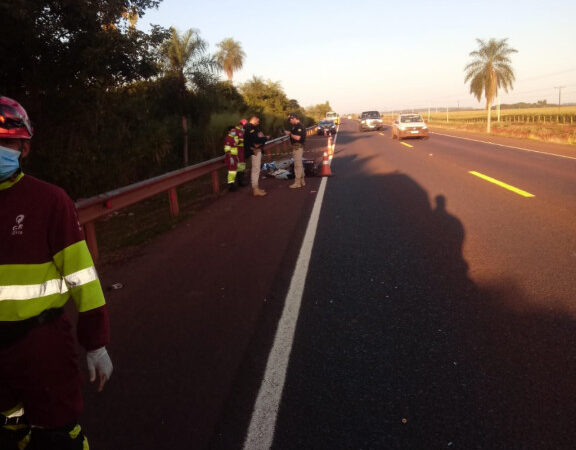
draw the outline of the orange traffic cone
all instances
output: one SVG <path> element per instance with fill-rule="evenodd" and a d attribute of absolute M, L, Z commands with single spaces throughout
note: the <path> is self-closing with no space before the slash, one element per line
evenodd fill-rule
<path fill-rule="evenodd" d="M 329 160 L 327 152 L 323 152 L 323 157 L 321 171 L 320 176 L 324 177 L 328 176 L 332 176 Z"/>
<path fill-rule="evenodd" d="M 333 155 L 334 148 L 333 145 L 332 137 L 330 135 L 328 142 L 328 153 L 329 155 Z"/>

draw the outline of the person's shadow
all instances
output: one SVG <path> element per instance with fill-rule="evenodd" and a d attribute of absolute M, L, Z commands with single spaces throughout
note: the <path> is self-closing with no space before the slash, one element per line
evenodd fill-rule
<path fill-rule="evenodd" d="M 439 195 L 432 210 L 426 192 L 407 175 L 391 174 L 360 178 L 349 175 L 331 183 L 323 206 L 331 214 L 323 214 L 318 229 L 324 237 L 315 244 L 279 415 L 273 449 L 434 449 L 438 448 L 483 449 L 567 449 L 576 446 L 575 408 L 576 404 L 576 352 L 574 344 L 575 321 L 556 313 L 528 312 L 522 315 L 508 308 L 509 300 L 522 304 L 522 294 L 511 281 L 498 290 L 477 286 L 468 276 L 468 265 L 461 254 L 466 233 L 461 222 L 447 211 L 447 198 Z"/>

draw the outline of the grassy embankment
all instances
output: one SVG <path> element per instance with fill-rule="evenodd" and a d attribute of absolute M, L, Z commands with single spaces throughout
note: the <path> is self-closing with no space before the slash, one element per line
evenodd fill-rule
<path fill-rule="evenodd" d="M 500 113 L 500 121 L 498 121 L 498 114 L 496 110 L 492 110 L 492 134 L 510 137 L 523 138 L 556 143 L 576 145 L 576 107 L 571 105 L 566 107 L 529 108 L 523 109 L 502 109 Z M 427 112 L 421 113 L 426 122 L 432 127 L 448 129 L 454 129 L 482 133 L 486 132 L 486 111 L 482 110 L 462 111 L 445 111 L 431 112 L 429 118 Z M 384 116 L 385 120 L 394 120 L 392 116 Z"/>

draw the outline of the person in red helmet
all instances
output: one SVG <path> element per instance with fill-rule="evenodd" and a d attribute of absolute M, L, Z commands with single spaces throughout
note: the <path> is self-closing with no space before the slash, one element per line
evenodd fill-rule
<path fill-rule="evenodd" d="M 62 189 L 22 173 L 21 160 L 29 155 L 33 130 L 26 111 L 19 103 L 6 97 L 0 97 L 0 293 L 0 449 L 5 450 L 19 449 L 34 450 L 81 450 L 89 447 L 78 421 L 83 405 L 81 390 L 81 377 L 71 325 L 63 308 L 71 296 L 78 310 L 77 339 L 86 352 L 90 381 L 96 382 L 99 392 L 112 374 L 112 364 L 105 347 L 109 342 L 109 321 L 103 292 L 79 223 L 74 203 Z"/>

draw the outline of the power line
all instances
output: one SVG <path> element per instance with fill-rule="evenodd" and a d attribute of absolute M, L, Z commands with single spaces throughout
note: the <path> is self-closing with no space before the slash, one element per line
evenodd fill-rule
<path fill-rule="evenodd" d="M 576 72 L 576 68 L 572 68 L 572 69 L 546 74 L 534 77 L 517 80 L 517 82 L 521 82 L 530 81 L 547 78 L 558 75 L 563 75 L 561 74 Z"/>
<path fill-rule="evenodd" d="M 554 87 L 554 89 L 558 89 L 559 93 L 559 97 L 558 104 L 559 108 L 561 105 L 561 97 L 562 89 L 566 87 L 567 86 L 556 86 L 558 87 Z"/>

